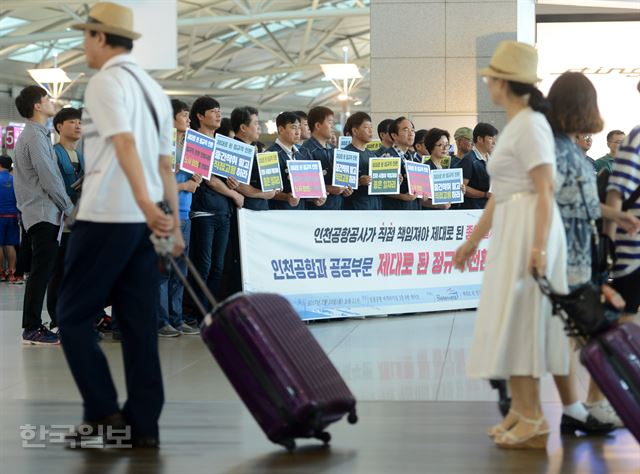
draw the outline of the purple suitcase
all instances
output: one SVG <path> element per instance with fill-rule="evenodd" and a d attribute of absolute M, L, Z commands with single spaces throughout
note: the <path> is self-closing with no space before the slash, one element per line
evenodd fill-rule
<path fill-rule="evenodd" d="M 541 290 L 552 301 L 555 314 L 563 320 L 567 334 L 575 337 L 581 349 L 580 360 L 587 369 L 598 386 L 609 401 L 624 424 L 640 443 L 640 326 L 633 323 L 613 324 L 594 318 L 584 318 L 598 314 L 595 305 L 606 305 L 601 296 L 595 293 L 583 296 L 589 298 L 587 307 L 594 307 L 593 313 L 576 312 L 573 317 L 569 314 L 572 310 L 566 296 L 554 292 L 548 280 L 544 277 L 539 277 L 534 274 Z M 591 325 L 592 333 L 586 333 L 584 321 L 600 323 Z"/>
<path fill-rule="evenodd" d="M 615 410 L 624 424 L 640 443 L 640 326 L 632 323 L 626 323 L 612 328 L 592 340 L 581 350 L 580 359 Z"/>
<path fill-rule="evenodd" d="M 270 440 L 285 447 L 290 451 L 296 449 L 295 438 L 318 438 L 327 445 L 332 437 L 324 428 L 346 415 L 352 424 L 357 422 L 356 401 L 340 374 L 287 300 L 279 295 L 267 294 L 235 295 L 218 305 L 188 258 L 183 256 L 195 281 L 212 304 L 213 310 L 207 314 L 190 285 L 180 272 L 173 257 L 169 260 L 204 317 L 201 329 L 201 336 L 240 397 Z"/>

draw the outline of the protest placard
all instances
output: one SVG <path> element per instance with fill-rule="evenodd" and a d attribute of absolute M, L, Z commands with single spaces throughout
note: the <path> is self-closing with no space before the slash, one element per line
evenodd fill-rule
<path fill-rule="evenodd" d="M 292 193 L 295 198 L 326 198 L 326 190 L 322 168 L 320 161 L 312 160 L 288 160 L 287 165 L 291 182 Z"/>
<path fill-rule="evenodd" d="M 463 182 L 463 178 L 462 169 L 458 168 L 451 169 L 431 170 L 432 204 L 437 205 L 451 203 L 460 203 L 464 202 L 464 196 L 461 190 L 461 186 Z"/>
<path fill-rule="evenodd" d="M 368 150 L 375 152 L 379 150 L 380 149 L 382 145 L 381 141 L 377 140 L 376 141 L 372 141 L 367 143 L 365 147 Z"/>
<path fill-rule="evenodd" d="M 430 172 L 431 170 L 429 166 L 425 164 L 407 161 L 405 164 L 408 183 L 409 194 L 414 195 L 420 198 L 425 197 L 431 197 Z"/>
<path fill-rule="evenodd" d="M 338 149 L 334 149 L 334 157 L 332 183 L 333 186 L 345 187 L 349 186 L 354 190 L 358 188 L 359 170 L 359 153 Z"/>
<path fill-rule="evenodd" d="M 257 161 L 259 172 L 262 192 L 265 192 L 275 190 L 283 190 L 282 176 L 279 164 L 278 153 L 276 152 L 257 153 Z"/>
<path fill-rule="evenodd" d="M 210 176 L 211 171 L 212 155 L 214 147 L 214 139 L 208 136 L 190 129 L 186 131 L 182 155 L 180 159 L 179 169 L 192 174 L 199 174 L 206 178 Z"/>
<path fill-rule="evenodd" d="M 251 172 L 253 164 L 255 151 L 255 147 L 219 134 L 216 137 L 211 170 L 211 174 L 222 177 L 233 177 L 243 184 L 250 184 Z"/>
<path fill-rule="evenodd" d="M 348 145 L 352 143 L 352 137 L 350 136 L 340 136 L 339 139 L 339 149 L 345 149 Z"/>
<path fill-rule="evenodd" d="M 400 174 L 401 158 L 384 157 L 386 158 L 370 158 L 369 163 L 369 171 L 371 178 L 368 191 L 370 195 L 400 194 Z"/>

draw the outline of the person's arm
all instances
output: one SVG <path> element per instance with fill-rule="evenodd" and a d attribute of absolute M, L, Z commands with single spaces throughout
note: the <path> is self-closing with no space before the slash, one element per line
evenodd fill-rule
<path fill-rule="evenodd" d="M 454 261 L 455 268 L 459 270 L 464 271 L 465 266 L 468 261 L 475 252 L 480 242 L 484 236 L 488 234 L 491 229 L 495 207 L 495 200 L 492 196 L 488 201 L 484 210 L 476 227 L 466 242 L 456 250 Z"/>
<path fill-rule="evenodd" d="M 55 160 L 50 159 L 51 149 L 43 136 L 41 139 L 30 142 L 28 148 L 32 164 L 38 176 L 38 180 L 40 185 L 50 198 L 59 210 L 68 216 L 72 214 L 73 204 L 67 194 L 65 185 L 58 166 L 57 155 Z"/>
<path fill-rule="evenodd" d="M 128 132 L 114 134 L 111 139 L 114 146 L 118 162 L 128 181 L 137 204 L 144 214 L 148 226 L 157 236 L 168 237 L 175 228 L 175 219 L 167 215 L 150 199 L 146 185 L 143 168 L 136 148 L 134 136 Z M 171 203 L 173 212 L 177 212 L 177 194 Z M 175 184 L 175 177 L 171 171 L 170 160 L 166 163 L 172 179 Z M 161 159 L 161 173 L 164 181 L 165 162 Z M 169 192 L 176 190 L 175 185 L 169 185 Z M 167 188 L 165 188 L 165 196 L 168 197 Z"/>
<path fill-rule="evenodd" d="M 265 192 L 250 185 L 244 184 L 241 183 L 238 188 L 238 192 L 244 196 L 250 198 L 259 199 L 263 199 L 267 200 L 272 199 L 275 195 L 275 191 L 267 191 Z"/>
<path fill-rule="evenodd" d="M 206 186 L 218 193 L 233 200 L 236 207 L 238 208 L 242 208 L 244 203 L 244 196 L 235 190 L 230 188 L 229 186 L 235 186 L 235 182 L 229 178 L 227 183 L 223 182 L 222 180 L 215 176 L 211 176 L 209 180 L 203 180 Z"/>
<path fill-rule="evenodd" d="M 544 275 L 546 271 L 547 260 L 546 255 L 547 245 L 552 216 L 554 199 L 554 181 L 552 164 L 543 164 L 533 168 L 529 171 L 529 175 L 533 183 L 537 197 L 535 212 L 535 220 L 534 241 L 530 259 L 530 269 L 535 269 L 539 275 Z"/>
<path fill-rule="evenodd" d="M 414 201 L 417 197 L 416 195 L 412 195 L 408 193 L 400 193 L 402 194 L 388 195 L 386 196 L 394 199 L 403 201 L 407 202 Z"/>
<path fill-rule="evenodd" d="M 347 188 L 336 186 L 330 185 L 326 185 L 326 190 L 328 194 L 336 195 L 340 195 L 343 194 L 346 189 Z"/>
<path fill-rule="evenodd" d="M 608 189 L 606 197 L 606 205 L 614 211 L 621 212 L 623 200 L 623 198 L 619 190 L 613 189 Z M 617 223 L 616 221 L 605 216 L 604 227 L 604 231 L 612 240 L 616 240 L 615 239 L 617 228 Z"/>
<path fill-rule="evenodd" d="M 640 220 L 628 212 L 622 212 L 621 207 L 622 202 L 620 198 L 620 208 L 617 209 L 609 205 L 605 204 L 600 205 L 602 216 L 605 220 L 605 230 L 610 220 L 617 226 L 615 227 L 620 227 L 626 231 L 630 236 L 640 232 Z M 612 235 L 607 232 L 607 235 Z"/>
<path fill-rule="evenodd" d="M 178 195 L 178 187 L 174 172 L 172 169 L 172 157 L 167 155 L 161 155 L 159 161 L 159 169 L 164 189 L 164 199 L 169 204 L 174 222 L 173 241 L 173 255 L 177 256 L 181 255 L 185 248 L 184 236 L 182 235 Z"/>
<path fill-rule="evenodd" d="M 489 199 L 489 193 L 487 192 L 481 191 L 469 186 L 468 184 L 470 180 L 468 179 L 463 179 L 463 183 L 465 187 L 465 191 L 464 193 L 465 197 L 479 199 L 485 198 Z"/>

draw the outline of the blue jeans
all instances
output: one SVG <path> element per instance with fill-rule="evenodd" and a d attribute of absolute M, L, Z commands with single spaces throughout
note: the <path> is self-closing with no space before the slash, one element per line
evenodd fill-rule
<path fill-rule="evenodd" d="M 183 301 L 184 286 L 175 272 L 171 267 L 167 267 L 160 275 L 160 295 L 158 307 L 158 326 L 162 327 L 169 324 L 175 328 L 180 327 L 183 323 L 182 305 Z M 181 230 L 185 243 L 185 253 L 188 253 L 188 248 L 191 230 L 191 220 L 181 220 Z M 186 276 L 187 274 L 187 266 L 183 259 L 177 262 L 181 273 Z"/>
<path fill-rule="evenodd" d="M 196 269 L 216 299 L 220 299 L 220 292 L 223 273 L 225 256 L 229 240 L 231 216 L 227 214 L 217 214 L 212 216 L 197 217 L 191 221 L 190 257 Z M 193 286 L 196 294 L 205 308 L 210 309 L 210 304 L 190 276 L 189 280 Z M 198 315 L 196 319 L 201 320 L 203 315 Z"/>

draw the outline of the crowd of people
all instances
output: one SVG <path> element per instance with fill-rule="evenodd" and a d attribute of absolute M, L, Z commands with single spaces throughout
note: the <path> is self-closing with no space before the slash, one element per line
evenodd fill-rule
<path fill-rule="evenodd" d="M 163 401 L 156 336 L 197 335 L 202 316 L 184 292 L 180 279 L 169 268 L 160 274 L 149 234 L 173 239 L 174 254 L 187 253 L 217 300 L 241 290 L 236 210 L 420 210 L 485 209 L 475 231 L 456 254 L 456 265 L 461 271 L 485 234 L 492 233 L 474 340 L 468 362 L 470 376 L 509 380 L 514 405 L 502 423 L 488 430 L 498 446 L 509 448 L 543 448 L 549 431 L 539 400 L 539 378 L 548 371 L 553 374 L 563 402 L 562 430 L 606 433 L 622 424 L 596 386 L 591 386 L 586 407 L 578 398 L 569 340 L 528 272 L 533 269 L 547 277 L 558 291 L 567 291 L 593 280 L 602 281 L 606 277 L 592 272 L 591 249 L 592 221 L 603 217 L 605 228 L 617 243 L 617 262 L 612 271 L 613 285 L 627 301 L 627 318 L 636 313 L 640 304 L 640 203 L 632 201 L 625 212 L 622 205 L 640 185 L 640 127 L 626 135 L 616 129 L 606 136 L 612 153 L 594 162 L 587 156 L 592 135 L 603 129 L 593 85 L 580 73 L 565 73 L 556 80 L 546 100 L 536 86 L 536 49 L 517 42 L 503 42 L 492 59 L 491 66 L 481 71 L 493 102 L 505 110 L 509 122 L 501 132 L 488 122 L 456 129 L 452 135 L 445 129 L 417 130 L 407 117 L 385 119 L 376 126 L 381 148 L 372 152 L 373 122 L 365 111 L 350 115 L 340 133 L 352 138 L 346 149 L 360 154 L 358 189 L 331 185 L 336 123 L 332 109 L 319 105 L 308 111 L 284 111 L 276 118 L 277 138 L 265 151 L 277 152 L 284 184 L 280 191 L 262 191 L 256 162 L 248 185 L 231 178 L 191 174 L 171 166 L 171 127 L 177 131 L 175 156 L 181 156 L 188 127 L 210 137 L 223 134 L 247 144 L 260 144 L 259 111 L 252 107 L 237 107 L 223 120 L 219 101 L 209 96 L 198 97 L 191 105 L 176 99 L 169 101 L 159 86 L 136 63 L 130 54 L 136 35 L 131 25 L 81 24 L 88 66 L 99 71 L 87 85 L 84 111 L 66 107 L 57 113 L 45 90 L 37 86 L 25 87 L 15 101 L 27 124 L 17 143 L 13 172 L 10 157 L 0 157 L 0 244 L 6 257 L 4 279 L 18 283 L 16 246 L 32 251 L 24 300 L 22 341 L 29 345 L 61 344 L 85 402 L 85 420 L 96 425 L 130 423 L 141 445 L 157 443 L 157 421 Z M 426 162 L 431 169 L 462 168 L 464 204 L 438 205 L 409 193 L 404 162 Z M 124 342 L 129 402 L 120 410 L 105 359 L 97 343 L 95 328 L 104 328 L 106 306 L 112 306 L 111 330 Z M 289 160 L 319 160 L 327 189 L 326 199 L 299 199 L 292 194 L 287 167 Z M 368 194 L 369 159 L 378 155 L 402 158 L 400 194 L 381 197 Z M 46 293 L 51 326 L 44 326 L 41 315 Z M 602 178 L 607 193 L 599 200 L 597 178 Z M 173 212 L 166 215 L 156 204 L 164 199 Z M 54 146 L 48 125 L 51 119 L 58 143 Z M 204 307 L 211 304 L 194 284 Z M 100 3 L 92 11 L 92 18 L 100 14 Z"/>

